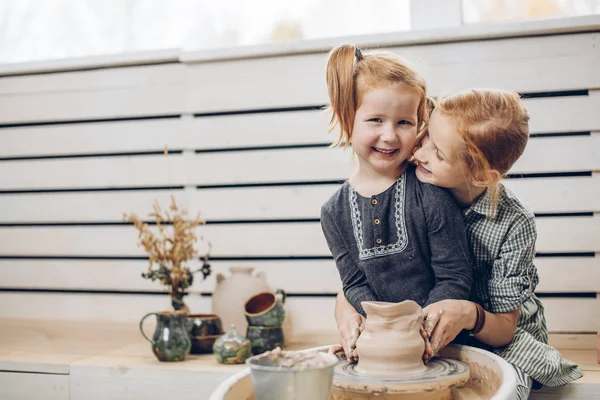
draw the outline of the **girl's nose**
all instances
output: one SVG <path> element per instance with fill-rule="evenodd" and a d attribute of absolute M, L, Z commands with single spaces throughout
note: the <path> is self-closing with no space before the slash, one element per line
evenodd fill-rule
<path fill-rule="evenodd" d="M 387 141 L 391 141 L 395 140 L 396 136 L 394 129 L 388 126 L 384 126 L 380 134 L 382 140 Z"/>
<path fill-rule="evenodd" d="M 424 151 L 422 146 L 421 145 L 414 153 L 414 158 L 419 162 L 424 163 L 425 161 L 423 155 L 424 157 Z"/>

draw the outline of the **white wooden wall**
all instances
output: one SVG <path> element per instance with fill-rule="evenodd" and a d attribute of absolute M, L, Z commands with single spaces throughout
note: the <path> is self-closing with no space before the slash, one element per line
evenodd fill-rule
<path fill-rule="evenodd" d="M 209 224 L 200 230 L 213 244 L 213 272 L 224 272 L 231 265 L 250 265 L 266 272 L 272 288 L 280 287 L 288 291 L 295 330 L 335 329 L 333 318 L 333 296 L 341 286 L 318 222 L 320 207 L 353 168 L 350 153 L 328 148 L 327 116 L 317 109 L 327 102 L 324 74 L 326 49 L 288 54 L 201 60 L 189 55 L 142 57 L 139 65 L 128 56 L 125 66 L 75 64 L 71 67 L 6 70 L 0 80 L 0 317 L 136 320 L 146 312 L 167 308 L 170 302 L 160 286 L 139 277 L 147 265 L 133 226 L 121 223 L 123 211 L 145 214 L 155 199 L 166 205 L 171 194 L 193 213 L 200 211 Z M 539 234 L 537 264 L 541 280 L 538 291 L 545 305 L 549 328 L 552 332 L 590 332 L 600 330 L 600 310 L 597 294 L 600 290 L 600 85 L 600 24 L 591 30 L 588 23 L 585 31 L 522 37 L 504 33 L 492 38 L 405 44 L 387 39 L 384 46 L 412 60 L 425 76 L 433 95 L 474 87 L 491 87 L 515 90 L 530 96 L 524 101 L 531 114 L 532 138 L 523 157 L 514 167 L 506 184 L 536 211 Z M 209 311 L 214 274 L 206 281 L 197 280 L 186 300 L 196 312 Z"/>

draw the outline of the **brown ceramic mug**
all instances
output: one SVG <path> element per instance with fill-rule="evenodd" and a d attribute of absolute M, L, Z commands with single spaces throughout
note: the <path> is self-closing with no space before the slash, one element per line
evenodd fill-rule
<path fill-rule="evenodd" d="M 259 293 L 251 297 L 246 301 L 244 309 L 246 318 L 250 326 L 281 326 L 285 316 L 284 304 L 286 299 L 286 293 L 281 289 L 277 289 L 275 293 L 269 292 L 265 292 Z"/>

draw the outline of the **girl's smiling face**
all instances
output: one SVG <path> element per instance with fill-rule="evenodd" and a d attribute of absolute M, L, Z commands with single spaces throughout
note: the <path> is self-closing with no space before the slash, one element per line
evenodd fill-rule
<path fill-rule="evenodd" d="M 414 156 L 417 166 L 416 175 L 421 182 L 451 189 L 469 187 L 471 182 L 471 175 L 464 160 L 461 155 L 464 149 L 464 143 L 453 120 L 436 109 L 432 114 L 429 123 L 428 132 L 422 140 L 420 148 L 415 151 Z"/>
<path fill-rule="evenodd" d="M 360 107 L 356 111 L 351 138 L 352 147 L 359 160 L 359 171 L 369 174 L 374 173 L 386 175 L 399 173 L 405 162 L 411 154 L 414 148 L 418 129 L 418 109 L 421 99 L 419 95 L 402 84 L 389 84 L 384 86 L 368 87 L 362 95 Z"/>

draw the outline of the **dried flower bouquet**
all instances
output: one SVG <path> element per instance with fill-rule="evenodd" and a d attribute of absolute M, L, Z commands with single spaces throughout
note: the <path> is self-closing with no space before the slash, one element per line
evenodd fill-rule
<path fill-rule="evenodd" d="M 133 223 L 139 234 L 139 245 L 143 247 L 149 257 L 148 272 L 142 273 L 142 277 L 153 281 L 157 280 L 168 288 L 174 310 L 190 311 L 183 300 L 187 288 L 192 285 L 194 273 L 202 272 L 204 280 L 210 273 L 210 266 L 208 262 L 211 246 L 202 236 L 197 236 L 195 232 L 197 226 L 204 224 L 206 222 L 198 217 L 194 219 L 189 219 L 187 210 L 180 208 L 171 195 L 171 204 L 168 210 L 162 211 L 159 203 L 155 201 L 152 212 L 148 216 L 154 218 L 156 229 L 151 229 L 149 225 L 134 214 L 124 214 L 124 221 Z M 195 258 L 198 254 L 197 242 L 203 242 L 207 244 L 208 250 L 201 258 L 203 262 L 202 267 L 192 272 L 185 263 Z"/>

